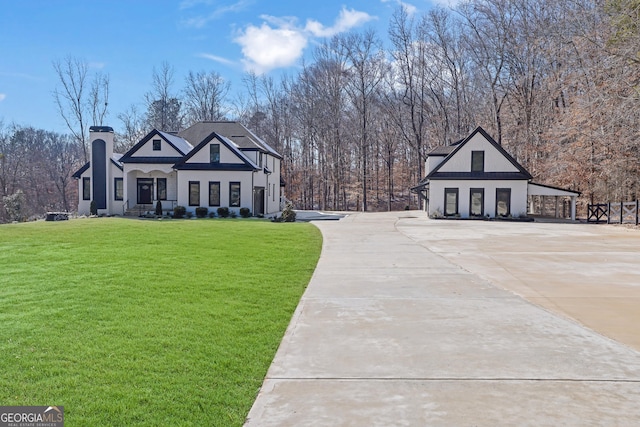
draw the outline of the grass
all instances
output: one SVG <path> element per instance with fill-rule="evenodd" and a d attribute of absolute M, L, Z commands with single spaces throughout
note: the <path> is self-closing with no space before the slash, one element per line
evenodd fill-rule
<path fill-rule="evenodd" d="M 293 312 L 315 268 L 321 249 L 321 234 L 312 224 L 282 224 L 249 220 L 196 220 L 142 221 L 108 218 L 0 225 L 0 403 L 4 405 L 64 405 L 66 426 L 150 425 L 239 426 L 244 422 Z"/>

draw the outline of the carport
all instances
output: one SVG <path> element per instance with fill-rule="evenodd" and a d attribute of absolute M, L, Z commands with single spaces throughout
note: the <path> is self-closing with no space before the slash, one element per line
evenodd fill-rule
<path fill-rule="evenodd" d="M 549 216 L 550 213 L 547 207 L 549 201 L 548 198 L 553 198 L 554 204 L 553 217 L 558 218 L 561 207 L 565 208 L 567 200 L 570 204 L 570 216 L 571 220 L 576 220 L 576 204 L 577 198 L 581 193 L 576 191 L 540 184 L 532 183 L 528 183 L 528 197 L 529 215 Z"/>

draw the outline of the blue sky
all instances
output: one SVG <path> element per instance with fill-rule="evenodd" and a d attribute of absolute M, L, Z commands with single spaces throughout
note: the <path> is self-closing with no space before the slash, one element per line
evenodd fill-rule
<path fill-rule="evenodd" d="M 231 83 L 233 91 L 240 91 L 243 73 L 248 70 L 278 76 L 285 72 L 294 73 L 302 58 L 310 54 L 315 44 L 340 32 L 374 27 L 385 43 L 389 18 L 399 4 L 404 4 L 410 12 L 421 14 L 437 3 L 450 4 L 451 0 L 156 0 L 0 0 L 0 119 L 6 126 L 13 123 L 66 133 L 65 124 L 57 113 L 52 94 L 58 83 L 52 63 L 69 56 L 83 60 L 90 65 L 90 73 L 99 72 L 110 76 L 109 115 L 105 123 L 118 129 L 120 122 L 116 116 L 135 103 L 142 112 L 143 95 L 150 90 L 152 71 L 166 61 L 175 68 L 175 91 L 182 88 L 185 74 L 191 71 L 216 71 Z"/>

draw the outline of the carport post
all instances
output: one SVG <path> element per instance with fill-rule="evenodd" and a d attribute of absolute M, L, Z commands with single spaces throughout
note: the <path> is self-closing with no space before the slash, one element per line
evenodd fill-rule
<path fill-rule="evenodd" d="M 576 204 L 577 196 L 571 196 L 571 220 L 574 221 L 575 221 L 576 217 Z"/>

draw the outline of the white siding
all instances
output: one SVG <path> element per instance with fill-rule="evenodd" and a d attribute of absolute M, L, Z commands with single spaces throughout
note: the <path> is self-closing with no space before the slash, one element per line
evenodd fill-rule
<path fill-rule="evenodd" d="M 427 175 L 431 172 L 444 160 L 446 156 L 428 156 L 425 163 L 425 175 Z"/>
<path fill-rule="evenodd" d="M 220 182 L 220 206 L 229 208 L 239 214 L 239 208 L 243 207 L 252 208 L 253 203 L 253 193 L 252 178 L 253 172 L 249 171 L 238 172 L 236 171 L 198 171 L 180 170 L 178 174 L 177 186 L 178 192 L 178 200 L 177 204 L 185 207 L 188 211 L 195 212 L 196 206 L 189 206 L 189 181 L 195 181 L 200 182 L 200 201 L 199 206 L 206 207 L 215 211 L 218 207 L 209 207 L 209 181 Z M 229 201 L 229 188 L 230 182 L 240 182 L 241 186 L 240 193 L 240 206 L 232 208 Z"/>
<path fill-rule="evenodd" d="M 187 163 L 210 163 L 210 145 L 217 144 L 220 146 L 220 163 L 240 164 L 245 163 L 225 145 L 216 139 L 214 139 L 208 144 L 204 146 L 187 161 Z"/>
<path fill-rule="evenodd" d="M 139 157 L 182 157 L 182 154 L 172 146 L 163 138 L 158 135 L 155 135 L 134 153 L 134 156 Z M 157 140 L 161 140 L 161 150 L 157 151 L 153 151 L 153 140 Z"/>
<path fill-rule="evenodd" d="M 462 180 L 458 181 L 450 180 L 431 180 L 429 184 L 429 215 L 431 216 L 438 212 L 443 215 L 444 211 L 444 196 L 445 188 L 458 188 L 458 210 L 460 217 L 464 218 L 469 217 L 470 188 L 484 188 L 484 214 L 495 218 L 496 189 L 501 188 L 511 188 L 511 216 L 516 217 L 527 214 L 527 186 L 528 182 L 525 180 L 511 181 L 487 180 Z"/>
<path fill-rule="evenodd" d="M 481 133 L 476 133 L 470 140 L 451 157 L 444 166 L 438 170 L 441 172 L 471 172 L 471 161 L 472 151 L 484 151 L 484 172 L 518 172 L 519 170 L 493 146 L 490 142 L 485 139 Z"/>

